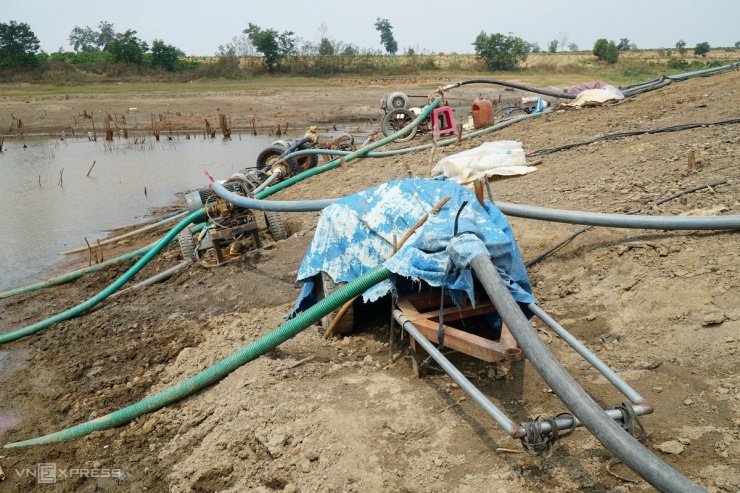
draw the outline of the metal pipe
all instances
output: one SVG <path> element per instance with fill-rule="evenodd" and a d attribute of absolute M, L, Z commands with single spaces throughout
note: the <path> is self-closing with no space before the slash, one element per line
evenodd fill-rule
<path fill-rule="evenodd" d="M 574 427 L 573 423 L 575 419 L 575 427 L 580 427 L 585 426 L 576 417 L 563 417 L 554 419 L 555 424 L 559 431 L 573 429 Z M 634 415 L 641 416 L 651 414 L 654 409 L 650 406 L 637 405 L 632 407 L 636 414 Z M 616 422 L 622 420 L 623 416 L 621 411 L 617 409 L 604 410 L 607 416 Z M 536 421 L 539 430 L 543 433 L 548 433 L 553 429 L 549 421 Z M 519 436 L 511 435 L 515 438 L 522 438 L 524 435 Z"/>
<path fill-rule="evenodd" d="M 260 185 L 253 191 L 253 194 L 257 194 L 279 179 L 282 174 L 282 169 L 278 168 Z"/>
<path fill-rule="evenodd" d="M 155 229 L 163 225 L 173 221 L 178 220 L 184 217 L 190 212 L 184 211 L 162 220 L 127 233 L 106 239 L 99 242 L 101 246 L 117 242 L 135 235 Z M 65 251 L 59 253 L 62 255 L 77 253 L 89 250 L 90 246 L 84 246 Z"/>
<path fill-rule="evenodd" d="M 496 268 L 486 253 L 475 257 L 470 264 L 502 319 L 533 366 L 555 394 L 566 406 L 603 445 L 626 465 L 647 482 L 660 491 L 668 493 L 680 492 L 685 493 L 706 491 L 651 453 L 633 437 L 620 428 L 573 378 L 562 366 L 539 337 L 504 284 Z"/>
<path fill-rule="evenodd" d="M 127 288 L 112 294 L 108 299 L 112 299 L 121 295 L 124 293 L 161 282 L 162 282 L 168 279 L 173 275 L 183 269 L 189 266 L 192 262 L 191 260 L 186 260 L 157 274 L 146 279 Z"/>
<path fill-rule="evenodd" d="M 496 207 L 505 214 L 510 216 L 547 221 L 575 224 L 621 228 L 679 230 L 717 230 L 740 229 L 740 215 L 716 216 L 705 217 L 695 216 L 641 216 L 620 214 L 598 213 L 547 208 L 502 202 L 495 202 Z"/>
<path fill-rule="evenodd" d="M 421 334 L 400 310 L 396 309 L 392 311 L 394 317 L 401 325 L 423 348 L 450 376 L 465 392 L 511 436 L 524 436 L 525 431 L 522 427 L 518 425 L 499 409 L 483 394 L 443 355 Z"/>
<path fill-rule="evenodd" d="M 574 336 L 570 333 L 536 304 L 532 303 L 527 307 L 560 337 L 597 370 L 633 403 L 649 408 L 651 413 L 653 409 L 641 395 L 594 354 Z"/>
<path fill-rule="evenodd" d="M 496 207 L 505 214 L 510 216 L 564 223 L 623 228 L 681 230 L 719 230 L 740 229 L 740 215 L 700 217 L 696 216 L 679 217 L 675 216 L 640 216 L 621 214 L 613 214 L 555 209 L 501 202 L 495 202 Z M 230 192 L 217 182 L 213 182 L 212 186 L 217 195 L 241 207 L 259 210 L 296 211 L 319 211 L 340 199 L 310 200 L 287 202 L 251 199 Z"/>

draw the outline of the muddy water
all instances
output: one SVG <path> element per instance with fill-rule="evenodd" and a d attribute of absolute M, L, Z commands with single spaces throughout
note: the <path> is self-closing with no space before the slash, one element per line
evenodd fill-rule
<path fill-rule="evenodd" d="M 174 137 L 172 141 L 163 136 L 159 143 L 150 136 L 143 142 L 132 139 L 117 139 L 110 143 L 80 139 L 50 140 L 5 140 L 4 150 L 0 155 L 0 217 L 2 221 L 0 236 L 0 291 L 45 279 L 49 272 L 43 272 L 61 258 L 58 252 L 84 245 L 84 237 L 91 243 L 106 237 L 110 229 L 143 221 L 152 209 L 179 201 L 176 193 L 207 186 L 204 169 L 217 179 L 226 178 L 243 167 L 253 166 L 260 151 L 274 141 L 273 136 L 232 136 L 232 140 Z M 85 176 L 94 161 L 94 166 L 89 177 Z"/>

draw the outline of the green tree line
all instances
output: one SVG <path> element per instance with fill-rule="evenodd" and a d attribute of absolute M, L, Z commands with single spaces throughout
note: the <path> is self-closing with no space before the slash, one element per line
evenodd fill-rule
<path fill-rule="evenodd" d="M 379 35 L 379 48 L 363 48 L 328 38 L 325 23 L 319 29 L 321 38 L 316 42 L 303 40 L 290 31 L 281 32 L 249 23 L 242 33 L 218 49 L 213 60 L 187 58 L 180 49 L 160 39 L 154 39 L 151 44 L 141 39 L 135 30 L 117 31 L 112 23 L 101 21 L 97 28 L 74 26 L 68 38 L 72 51 L 60 50 L 50 54 L 40 51 L 39 40 L 28 24 L 14 21 L 0 24 L 0 68 L 36 70 L 43 69 L 62 71 L 75 67 L 83 72 L 102 73 L 121 73 L 144 70 L 194 73 L 199 76 L 234 77 L 263 72 L 277 72 L 313 76 L 347 73 L 367 74 L 393 72 L 406 73 L 438 69 L 436 55 L 417 47 L 408 47 L 402 51 L 403 60 L 394 60 L 399 48 L 393 33 L 393 27 L 388 19 L 377 18 L 374 26 Z M 457 68 L 468 70 L 498 71 L 515 70 L 526 60 L 529 54 L 541 52 L 538 43 L 530 43 L 514 35 L 482 31 L 471 43 L 478 64 Z M 627 37 L 617 42 L 601 38 L 595 42 L 592 52 L 596 59 L 606 64 L 618 62 L 620 52 L 638 49 Z M 548 51 L 578 51 L 578 45 L 569 42 L 568 33 L 562 33 L 548 44 Z M 680 39 L 675 48 L 681 56 L 673 62 L 681 66 L 685 63 L 686 43 Z M 705 56 L 711 48 L 707 42 L 700 42 L 694 49 L 695 56 Z"/>

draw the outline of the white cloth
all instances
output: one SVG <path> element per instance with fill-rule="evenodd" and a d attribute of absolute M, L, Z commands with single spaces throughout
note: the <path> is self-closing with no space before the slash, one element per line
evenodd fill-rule
<path fill-rule="evenodd" d="M 618 88 L 608 85 L 600 89 L 588 89 L 580 92 L 576 98 L 567 103 L 565 103 L 561 106 L 572 108 L 577 108 L 585 106 L 597 106 L 609 102 L 616 102 L 624 99 L 624 96 Z"/>
<path fill-rule="evenodd" d="M 461 184 L 470 183 L 482 177 L 523 175 L 534 171 L 538 168 L 526 165 L 525 155 L 520 142 L 516 141 L 495 141 L 485 143 L 478 147 L 443 158 L 435 165 L 431 172 L 432 176 L 442 174 Z"/>

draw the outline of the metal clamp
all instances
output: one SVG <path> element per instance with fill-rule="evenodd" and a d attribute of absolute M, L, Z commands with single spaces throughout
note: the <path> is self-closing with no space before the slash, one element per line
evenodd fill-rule
<path fill-rule="evenodd" d="M 576 423 L 574 418 L 572 421 L 573 425 L 569 428 L 561 432 L 556 423 L 556 419 L 566 417 L 573 417 L 571 413 L 566 412 L 562 412 L 551 418 L 547 418 L 541 415 L 536 417 L 534 421 L 521 424 L 525 431 L 525 436 L 520 438 L 524 451 L 530 455 L 537 457 L 541 456 L 545 458 L 549 458 L 559 439 L 563 438 L 571 434 L 576 428 Z M 547 430 L 543 430 L 540 424 L 547 423 L 549 426 Z"/>
<path fill-rule="evenodd" d="M 629 402 L 622 402 L 622 403 L 613 407 L 615 409 L 619 411 L 622 415 L 622 422 L 620 426 L 629 434 L 639 441 L 644 440 L 648 436 L 633 407 Z M 640 434 L 635 434 L 635 425 L 636 425 Z"/>

